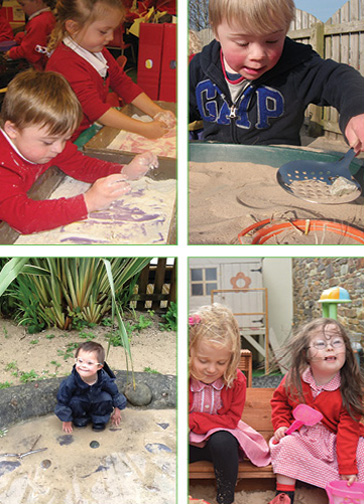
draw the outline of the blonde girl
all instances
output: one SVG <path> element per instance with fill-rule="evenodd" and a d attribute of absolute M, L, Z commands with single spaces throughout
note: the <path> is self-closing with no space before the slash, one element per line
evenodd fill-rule
<path fill-rule="evenodd" d="M 363 414 L 363 399 L 364 383 L 347 334 L 342 325 L 334 319 L 318 318 L 302 326 L 293 337 L 286 352 L 291 356 L 291 368 L 274 393 L 271 403 L 272 407 L 272 421 L 274 429 L 274 437 L 270 443 L 273 469 L 277 476 L 277 494 L 286 493 L 293 504 L 295 484 L 297 479 L 316 486 L 324 488 L 332 480 L 345 479 L 350 486 L 354 481 L 364 482 L 364 426 L 360 419 Z M 292 411 L 300 403 L 306 404 L 323 414 L 323 419 L 314 426 L 302 426 L 300 430 L 286 436 L 285 432 L 293 420 Z"/>
<path fill-rule="evenodd" d="M 234 492 L 237 476 L 239 457 L 245 456 L 258 466 L 266 466 L 270 460 L 268 447 L 263 437 L 241 420 L 246 394 L 246 378 L 238 368 L 240 357 L 240 333 L 238 324 L 230 309 L 217 303 L 210 306 L 203 306 L 189 318 L 189 372 L 190 376 L 189 395 L 190 462 L 205 460 L 213 462 L 217 484 L 217 504 L 230 504 L 234 502 Z"/>
<path fill-rule="evenodd" d="M 97 120 L 100 124 L 139 134 L 151 139 L 160 137 L 175 125 L 175 119 L 173 114 L 163 109 L 149 98 L 125 73 L 119 66 L 105 46 L 113 39 L 113 33 L 123 20 L 125 14 L 123 5 L 121 0 L 58 0 L 57 5 L 57 25 L 52 34 L 48 50 L 53 52 L 45 69 L 61 73 L 67 79 L 82 105 L 84 117 L 80 127 L 74 135 L 73 139 Z M 144 113 L 153 118 L 152 122 L 142 122 L 127 116 L 110 105 L 106 100 L 110 88 L 127 103 L 131 103 L 137 107 Z"/>

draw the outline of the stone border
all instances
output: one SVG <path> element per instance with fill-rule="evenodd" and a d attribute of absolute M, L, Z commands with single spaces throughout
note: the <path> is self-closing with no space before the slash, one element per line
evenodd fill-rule
<path fill-rule="evenodd" d="M 60 383 L 66 377 L 62 377 L 32 382 L 27 384 L 0 390 L 0 430 L 17 422 L 52 413 L 56 404 L 56 396 Z M 134 372 L 136 384 L 142 384 L 150 389 L 151 395 L 151 401 L 143 408 L 154 409 L 163 409 L 176 408 L 176 385 L 177 381 L 176 376 L 172 375 L 153 374 L 142 372 Z M 120 391 L 124 393 L 127 385 L 127 375 L 126 371 L 116 371 L 116 383 Z M 128 374 L 129 384 L 131 379 L 131 374 L 130 371 Z M 128 402 L 128 407 L 135 407 L 129 401 Z"/>

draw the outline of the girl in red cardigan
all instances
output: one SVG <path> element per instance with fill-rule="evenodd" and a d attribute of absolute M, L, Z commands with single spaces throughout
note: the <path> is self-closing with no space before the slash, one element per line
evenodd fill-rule
<path fill-rule="evenodd" d="M 327 318 L 318 318 L 300 328 L 288 346 L 288 352 L 291 356 L 292 367 L 274 393 L 271 403 L 272 407 L 272 421 L 275 432 L 270 444 L 273 469 L 277 476 L 277 494 L 287 493 L 293 504 L 296 479 L 323 488 L 332 480 L 345 479 L 350 486 L 354 481 L 364 482 L 364 426 L 360 418 L 364 414 L 363 401 L 364 382 L 347 334 L 342 325 L 335 320 Z M 305 426 L 285 437 L 285 433 L 293 421 L 292 410 L 300 403 L 307 404 L 322 413 L 323 419 L 313 427 Z"/>
<path fill-rule="evenodd" d="M 49 51 L 55 50 L 50 58 L 46 69 L 60 73 L 67 79 L 81 103 L 84 114 L 83 120 L 73 139 L 96 121 L 103 125 L 136 133 L 150 139 L 155 139 L 161 137 L 175 126 L 175 118 L 173 113 L 163 109 L 146 95 L 141 88 L 132 81 L 119 66 L 105 46 L 112 41 L 114 31 L 120 24 L 124 18 L 125 10 L 121 0 L 57 0 L 57 24 L 50 41 Z M 127 103 L 132 103 L 145 114 L 154 119 L 150 122 L 144 122 L 131 118 L 110 105 L 107 101 L 109 87 Z"/>
<path fill-rule="evenodd" d="M 234 491 L 237 479 L 239 457 L 247 456 L 256 466 L 266 466 L 270 463 L 269 449 L 263 437 L 241 420 L 246 394 L 246 378 L 238 368 L 240 357 L 240 335 L 238 323 L 230 310 L 219 304 L 201 307 L 201 309 L 189 318 L 190 334 L 190 358 L 189 367 L 190 373 L 189 396 L 190 462 L 205 460 L 213 462 L 217 485 L 217 503 L 222 504 L 230 504 L 234 502 Z"/>

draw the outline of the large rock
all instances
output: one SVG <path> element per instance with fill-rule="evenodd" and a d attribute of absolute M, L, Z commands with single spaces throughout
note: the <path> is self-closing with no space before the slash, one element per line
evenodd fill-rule
<path fill-rule="evenodd" d="M 33 382 L 27 384 L 0 390 L 0 429 L 1 429 L 19 421 L 52 413 L 56 404 L 56 397 L 59 386 L 64 377 L 51 379 Z M 155 409 L 167 409 L 176 407 L 176 376 L 170 375 L 154 374 L 139 372 L 134 373 L 137 391 L 144 390 L 144 402 L 140 403 L 137 399 L 133 398 L 134 405 L 129 401 L 128 407 L 140 406 Z M 128 374 L 124 371 L 116 371 L 116 383 L 120 391 L 125 393 L 127 385 L 131 383 L 132 376 L 130 372 Z"/>

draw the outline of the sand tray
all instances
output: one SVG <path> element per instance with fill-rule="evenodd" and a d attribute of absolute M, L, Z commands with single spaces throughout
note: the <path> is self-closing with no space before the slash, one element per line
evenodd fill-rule
<path fill-rule="evenodd" d="M 277 169 L 270 166 L 251 163 L 217 162 L 208 163 L 190 162 L 190 178 L 189 221 L 190 226 L 189 243 L 194 244 L 202 243 L 221 244 L 238 243 L 237 238 L 239 232 L 255 222 L 270 218 L 278 218 L 282 215 L 289 219 L 326 219 L 346 223 L 364 229 L 363 195 L 354 202 L 338 205 L 328 205 L 312 203 L 301 200 L 283 190 L 276 181 L 276 175 Z"/>

